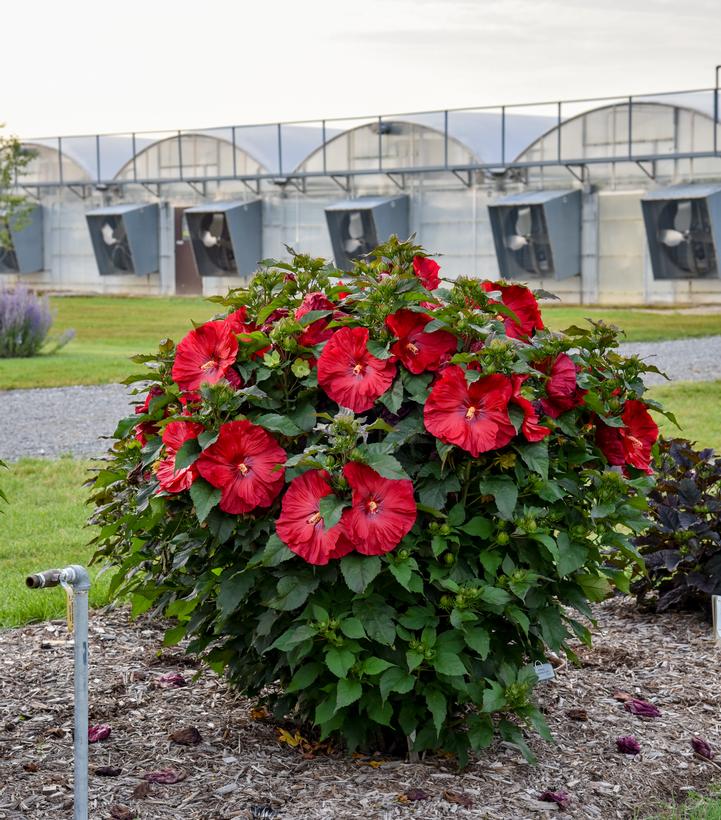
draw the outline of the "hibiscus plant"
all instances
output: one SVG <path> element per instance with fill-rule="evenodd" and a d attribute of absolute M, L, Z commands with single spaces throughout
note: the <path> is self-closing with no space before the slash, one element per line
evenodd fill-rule
<path fill-rule="evenodd" d="M 265 260 L 249 286 L 212 299 L 223 309 L 216 319 L 192 330 L 176 345 L 166 339 L 155 355 L 136 357 L 150 368 L 138 376 L 146 399 L 119 426 L 107 463 L 94 480 L 98 555 L 119 565 L 113 588 L 131 595 L 135 612 L 161 612 L 176 619 L 165 637 L 169 644 L 190 638 L 188 649 L 274 711 L 347 746 L 400 752 L 442 749 L 466 760 L 470 751 L 489 745 L 496 731 L 531 756 L 523 735 L 528 726 L 549 737 L 543 718 L 532 699 L 536 665 L 551 651 L 572 654 L 572 640 L 590 641 L 591 602 L 602 600 L 615 586 L 627 592 L 632 565 L 642 563 L 631 537 L 643 527 L 652 451 L 658 431 L 643 397 L 643 362 L 617 354 L 617 331 L 599 322 L 558 333 L 545 329 L 537 298 L 525 285 L 465 278 L 442 282 L 438 264 L 419 247 L 393 238 L 343 274 L 325 261 L 294 253 L 289 263 Z"/>

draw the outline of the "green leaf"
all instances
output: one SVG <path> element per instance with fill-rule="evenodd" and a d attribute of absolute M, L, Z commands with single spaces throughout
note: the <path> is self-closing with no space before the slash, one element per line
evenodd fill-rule
<path fill-rule="evenodd" d="M 557 564 L 559 577 L 564 577 L 569 574 L 582 567 L 586 562 L 588 555 L 588 550 L 585 545 L 571 541 L 567 533 L 560 531 L 557 537 L 557 541 L 559 556 Z"/>
<path fill-rule="evenodd" d="M 304 624 L 292 627 L 285 632 L 271 645 L 270 649 L 277 649 L 283 652 L 287 652 L 299 644 L 316 635 L 316 630 L 307 624 Z"/>
<path fill-rule="evenodd" d="M 489 688 L 485 689 L 483 695 L 483 699 L 482 710 L 487 713 L 497 712 L 503 710 L 506 704 L 505 692 L 502 686 L 496 681 L 489 681 Z"/>
<path fill-rule="evenodd" d="M 577 573 L 572 577 L 582 588 L 587 598 L 595 602 L 603 601 L 611 593 L 611 586 L 607 578 L 598 575 L 587 573 Z"/>
<path fill-rule="evenodd" d="M 550 648 L 555 651 L 559 651 L 567 636 L 567 632 L 562 620 L 560 613 L 556 607 L 548 605 L 544 607 L 536 612 L 536 618 L 541 628 L 543 639 Z"/>
<path fill-rule="evenodd" d="M 289 574 L 279 580 L 277 586 L 277 595 L 267 603 L 270 608 L 285 611 L 290 611 L 298 608 L 304 604 L 308 597 L 318 586 L 321 579 L 310 574 L 299 574 L 295 575 Z"/>
<path fill-rule="evenodd" d="M 315 662 L 311 662 L 299 668 L 296 672 L 288 685 L 285 689 L 285 693 L 291 693 L 297 691 L 302 691 L 312 684 L 323 670 L 322 664 Z"/>
<path fill-rule="evenodd" d="M 326 653 L 325 659 L 328 669 L 339 678 L 345 678 L 348 672 L 355 662 L 355 654 L 346 647 L 331 647 Z"/>
<path fill-rule="evenodd" d="M 393 666 L 391 662 L 385 660 L 374 656 L 373 656 L 366 659 L 363 663 L 361 670 L 364 673 L 368 675 L 375 675 L 380 674 Z"/>
<path fill-rule="evenodd" d="M 366 707 L 366 711 L 370 719 L 381 725 L 390 726 L 393 713 L 393 706 L 390 702 L 381 700 L 380 697 L 376 697 Z"/>
<path fill-rule="evenodd" d="M 386 452 L 385 453 L 386 445 L 381 443 L 367 445 L 361 449 L 365 456 L 365 463 L 383 477 L 390 479 L 408 479 L 409 477 L 398 460 L 394 457 Z"/>
<path fill-rule="evenodd" d="M 221 496 L 221 490 L 212 486 L 202 478 L 197 477 L 190 488 L 190 495 L 196 510 L 196 514 L 200 523 L 204 522 L 213 507 L 219 503 Z"/>
<path fill-rule="evenodd" d="M 351 554 L 341 558 L 341 571 L 348 587 L 354 592 L 361 595 L 381 570 L 381 562 L 379 556 L 366 556 L 358 554 Z"/>
<path fill-rule="evenodd" d="M 437 689 L 433 688 L 428 688 L 425 692 L 426 701 L 428 708 L 432 715 L 436 732 L 439 736 L 447 714 L 447 701 L 445 695 Z"/>
<path fill-rule="evenodd" d="M 330 494 L 320 499 L 319 504 L 319 511 L 322 517 L 325 528 L 330 529 L 339 522 L 342 515 L 343 509 L 349 505 L 349 501 L 339 498 L 335 494 Z"/>
<path fill-rule="evenodd" d="M 336 705 L 337 709 L 343 708 L 357 701 L 362 696 L 362 687 L 360 682 L 355 680 L 342 679 L 338 681 L 337 690 L 337 698 Z"/>
<path fill-rule="evenodd" d="M 522 445 L 517 448 L 520 454 L 522 459 L 529 469 L 541 475 L 544 480 L 548 479 L 549 462 L 548 443 L 546 439 L 541 441 Z"/>
<path fill-rule="evenodd" d="M 390 342 L 383 344 L 376 340 L 370 340 L 367 344 L 367 351 L 377 358 L 384 360 L 390 358 L 392 354 L 390 352 Z"/>
<path fill-rule="evenodd" d="M 464 675 L 468 672 L 465 666 L 457 653 L 445 650 L 443 651 L 437 651 L 431 662 L 438 673 L 451 676 Z"/>
<path fill-rule="evenodd" d="M 225 618 L 232 614 L 253 586 L 257 577 L 256 572 L 245 570 L 234 574 L 221 580 L 217 596 L 216 605 L 222 617 Z"/>
<path fill-rule="evenodd" d="M 494 525 L 490 520 L 481 516 L 475 516 L 463 526 L 459 529 L 467 534 L 484 539 L 489 539 L 494 531 Z"/>
<path fill-rule="evenodd" d="M 511 595 L 505 590 L 501 588 L 493 586 L 485 586 L 481 588 L 480 598 L 486 603 L 494 607 L 502 607 L 511 600 Z"/>
<path fill-rule="evenodd" d="M 464 630 L 464 640 L 469 647 L 479 654 L 482 660 L 485 660 L 488 655 L 490 648 L 490 636 L 487 630 L 479 625 L 473 627 L 469 627 Z"/>
<path fill-rule="evenodd" d="M 400 378 L 396 378 L 391 387 L 391 388 L 381 395 L 380 400 L 392 414 L 396 414 L 400 408 L 403 400 L 403 385 Z"/>
<path fill-rule="evenodd" d="M 204 450 L 216 442 L 219 436 L 219 432 L 209 431 L 211 430 L 206 430 L 199 434 L 197 440 L 201 448 Z M 176 460 L 176 467 L 177 465 L 177 458 Z"/>
<path fill-rule="evenodd" d="M 344 635 L 352 639 L 362 639 L 366 637 L 366 633 L 362 623 L 358 618 L 350 617 L 342 620 L 340 624 L 340 628 Z"/>
<path fill-rule="evenodd" d="M 393 563 L 388 564 L 391 572 L 400 585 L 406 589 L 410 589 L 409 585 L 412 577 L 412 570 L 407 560 L 403 562 Z"/>
<path fill-rule="evenodd" d="M 338 709 L 336 699 L 330 697 L 317 704 L 315 711 L 315 717 L 314 721 L 316 725 L 323 725 L 333 718 Z"/>
<path fill-rule="evenodd" d="M 383 701 L 387 700 L 389 694 L 393 692 L 397 692 L 401 694 L 405 694 L 409 692 L 414 688 L 416 679 L 399 667 L 395 666 L 386 670 L 382 675 L 379 682 L 380 693 Z"/>
<path fill-rule="evenodd" d="M 482 494 L 486 495 L 490 495 L 494 497 L 500 516 L 505 520 L 512 520 L 518 496 L 518 488 L 512 479 L 508 476 L 499 476 L 497 477 L 490 477 L 479 482 L 479 489 Z"/>
<path fill-rule="evenodd" d="M 190 439 L 185 441 L 176 454 L 174 463 L 176 472 L 193 464 L 201 454 L 201 448 L 197 439 Z"/>
<path fill-rule="evenodd" d="M 289 416 L 299 429 L 305 432 L 311 432 L 316 424 L 316 413 L 312 404 L 306 402 L 297 406 L 293 411 L 289 413 Z"/>
<path fill-rule="evenodd" d="M 288 416 L 272 413 L 267 413 L 255 418 L 254 423 L 269 431 L 276 432 L 289 437 L 295 437 L 300 435 L 304 432 Z"/>
<path fill-rule="evenodd" d="M 477 751 L 490 745 L 493 738 L 493 723 L 489 716 L 485 715 L 474 714 L 469 717 L 468 722 L 468 738 L 471 744 L 471 748 Z"/>
<path fill-rule="evenodd" d="M 248 564 L 249 569 L 256 566 L 275 567 L 282 563 L 295 557 L 295 554 L 289 549 L 285 543 L 280 540 L 276 533 L 272 533 L 269 538 L 262 552 L 253 557 Z"/>
<path fill-rule="evenodd" d="M 395 610 L 385 602 L 383 598 L 378 595 L 372 595 L 368 598 L 357 600 L 353 603 L 353 612 L 361 621 L 369 638 L 387 646 L 393 645 L 396 637 L 396 631 L 394 621 Z"/>
<path fill-rule="evenodd" d="M 452 527 L 459 527 L 465 521 L 465 509 L 463 503 L 458 503 L 452 507 L 448 513 L 447 520 L 447 524 Z"/>

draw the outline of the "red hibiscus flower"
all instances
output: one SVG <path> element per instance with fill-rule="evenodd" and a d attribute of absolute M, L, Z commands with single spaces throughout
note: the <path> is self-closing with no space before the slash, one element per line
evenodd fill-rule
<path fill-rule="evenodd" d="M 429 257 L 414 256 L 413 261 L 413 267 L 416 275 L 427 290 L 432 291 L 439 287 L 440 283 L 440 279 L 438 275 L 440 268 L 439 264 Z"/>
<path fill-rule="evenodd" d="M 508 413 L 508 404 L 513 394 L 511 378 L 498 374 L 482 377 L 469 385 L 462 368 L 452 365 L 444 369 L 430 392 L 424 408 L 424 422 L 427 430 L 445 443 L 454 444 L 469 452 L 476 459 L 480 453 L 504 447 L 512 440 L 516 432 Z"/>
<path fill-rule="evenodd" d="M 196 463 L 199 474 L 213 486 L 221 489 L 220 509 L 231 514 L 246 513 L 258 507 L 269 507 L 282 489 L 284 481 L 284 470 L 277 468 L 286 462 L 286 453 L 268 432 L 247 420 L 228 422 L 221 426 L 218 439 L 202 453 Z"/>
<path fill-rule="evenodd" d="M 325 565 L 330 559 L 342 557 L 352 551 L 353 545 L 345 535 L 343 526 L 339 523 L 327 529 L 320 512 L 320 500 L 333 492 L 328 480 L 328 474 L 323 470 L 311 470 L 293 479 L 282 500 L 282 510 L 276 524 L 276 531 L 280 539 L 294 552 L 310 564 Z"/>
<path fill-rule="evenodd" d="M 359 327 L 355 328 L 344 327 L 334 333 L 325 346 L 318 361 L 318 383 L 332 400 L 356 413 L 364 412 L 370 409 L 378 398 L 390 387 L 396 374 L 396 365 L 394 359 L 379 359 L 368 352 L 367 347 L 369 336 L 368 329 Z"/>
<path fill-rule="evenodd" d="M 265 320 L 260 329 L 265 333 L 269 333 L 273 328 L 276 322 L 283 318 L 287 317 L 290 311 L 286 308 L 278 308 L 272 312 Z"/>
<path fill-rule="evenodd" d="M 257 325 L 253 322 L 249 322 L 247 318 L 247 308 L 243 306 L 227 316 L 225 321 L 235 334 L 246 333 L 251 332 L 257 329 Z"/>
<path fill-rule="evenodd" d="M 155 471 L 158 478 L 161 490 L 170 493 L 177 493 L 189 489 L 198 474 L 196 464 L 176 470 L 175 461 L 177 453 L 185 442 L 196 438 L 204 429 L 203 425 L 193 422 L 174 421 L 169 423 L 163 431 L 162 439 L 165 446 L 166 456 L 156 464 Z"/>
<path fill-rule="evenodd" d="M 447 331 L 439 330 L 428 333 L 424 329 L 427 324 L 432 321 L 431 317 L 425 314 L 402 309 L 386 317 L 386 325 L 399 340 L 391 347 L 391 352 L 398 357 L 409 371 L 417 375 L 427 370 L 434 371 L 440 368 L 442 361 L 457 350 L 457 338 Z"/>
<path fill-rule="evenodd" d="M 539 415 L 533 403 L 522 395 L 521 389 L 528 376 L 512 375 L 513 392 L 511 398 L 511 402 L 523 409 L 524 417 L 521 427 L 521 431 L 528 442 L 537 442 L 541 440 L 551 433 L 550 429 L 539 424 Z"/>
<path fill-rule="evenodd" d="M 653 472 L 650 466 L 652 446 L 658 438 L 658 427 L 643 402 L 636 400 L 629 400 L 625 403 L 622 415 L 623 427 L 611 427 L 599 421 L 596 432 L 596 442 L 611 465 L 618 466 L 630 465 L 649 474 Z"/>
<path fill-rule="evenodd" d="M 352 491 L 352 507 L 344 511 L 341 521 L 349 538 L 357 551 L 365 555 L 380 555 L 391 551 L 413 527 L 417 513 L 411 480 L 382 478 L 373 468 L 352 461 L 343 468 L 344 475 Z"/>
<path fill-rule="evenodd" d="M 535 368 L 549 376 L 546 386 L 546 397 L 541 399 L 541 405 L 544 412 L 552 418 L 558 418 L 561 414 L 582 404 L 586 391 L 577 386 L 577 367 L 567 354 L 561 353 L 552 362 L 548 359 L 535 364 Z"/>
<path fill-rule="evenodd" d="M 159 429 L 157 422 L 153 421 L 144 421 L 135 426 L 135 439 L 144 447 L 147 443 L 149 437 L 158 435 Z M 141 415 L 148 413 L 150 404 L 153 398 L 163 395 L 164 391 L 156 385 L 153 385 L 147 393 L 144 403 L 135 406 L 135 413 Z"/>
<path fill-rule="evenodd" d="M 181 389 L 190 391 L 198 389 L 202 383 L 216 383 L 226 377 L 235 361 L 238 353 L 238 342 L 229 325 L 224 321 L 212 321 L 190 331 L 178 345 L 172 372 L 173 379 Z"/>
<path fill-rule="evenodd" d="M 544 328 L 540 310 L 536 299 L 532 292 L 527 287 L 520 285 L 506 285 L 500 282 L 484 281 L 482 286 L 486 292 L 495 291 L 501 291 L 501 302 L 513 312 L 519 321 L 507 316 L 503 317 L 504 324 L 507 336 L 516 339 L 525 340 L 536 331 Z"/>

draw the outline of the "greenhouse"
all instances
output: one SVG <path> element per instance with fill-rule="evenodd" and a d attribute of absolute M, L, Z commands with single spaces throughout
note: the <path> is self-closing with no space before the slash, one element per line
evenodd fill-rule
<path fill-rule="evenodd" d="M 260 258 L 287 256 L 286 245 L 331 258 L 342 268 L 389 232 L 412 232 L 429 251 L 444 249 L 443 272 L 450 276 L 465 274 L 523 280 L 555 292 L 569 302 L 619 304 L 721 302 L 717 241 L 721 228 L 714 187 L 721 180 L 716 89 L 638 97 L 429 112 L 380 117 L 152 133 L 53 137 L 23 141 L 33 158 L 16 185 L 36 203 L 34 257 L 25 264 L 12 246 L 4 249 L 3 278 L 69 292 L 217 293 L 244 280 Z M 147 223 L 130 234 L 109 224 L 113 209 L 144 215 Z M 142 265 L 108 266 L 106 248 L 129 257 L 131 240 Z M 392 219 L 381 218 L 379 208 L 401 202 Z M 104 224 L 110 245 L 102 245 Z M 107 214 L 101 225 L 93 215 Z"/>

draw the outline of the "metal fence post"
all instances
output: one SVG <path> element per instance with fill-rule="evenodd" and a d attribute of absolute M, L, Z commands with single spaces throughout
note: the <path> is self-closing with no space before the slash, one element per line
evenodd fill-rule
<path fill-rule="evenodd" d="M 86 569 L 78 564 L 61 569 L 50 570 L 29 576 L 26 580 L 27 586 L 35 589 L 62 585 L 71 598 L 74 638 L 74 820 L 88 820 L 88 595 L 91 583 Z"/>

